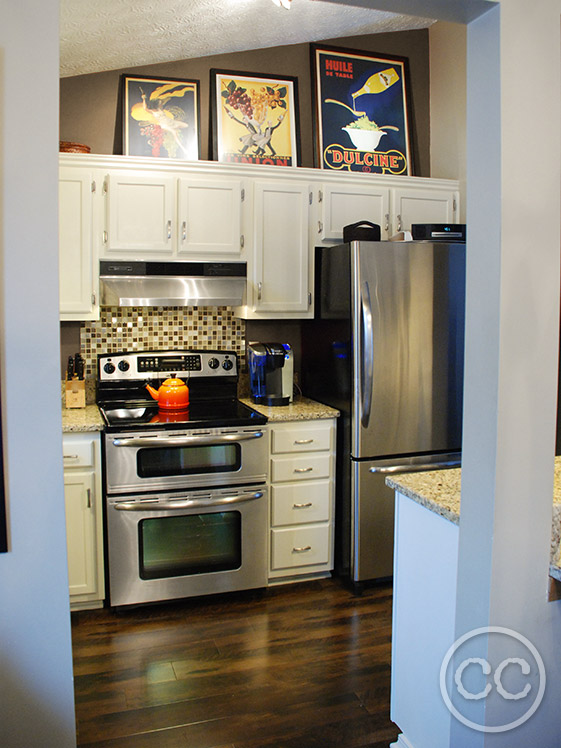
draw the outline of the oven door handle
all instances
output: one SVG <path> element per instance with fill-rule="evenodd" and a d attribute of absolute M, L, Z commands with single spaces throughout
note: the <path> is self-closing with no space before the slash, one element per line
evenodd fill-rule
<path fill-rule="evenodd" d="M 173 510 L 182 510 L 194 508 L 205 508 L 217 506 L 235 504 L 260 499 L 264 495 L 262 491 L 258 491 L 250 494 L 223 496 L 212 500 L 194 499 L 171 501 L 164 501 L 118 502 L 112 505 L 114 509 L 121 511 L 150 511 Z"/>
<path fill-rule="evenodd" d="M 205 436 L 187 436 L 176 438 L 140 437 L 134 438 L 121 438 L 113 439 L 113 445 L 117 447 L 176 447 L 194 445 L 216 444 L 222 442 L 237 442 L 261 438 L 265 435 L 263 431 L 258 431 L 253 433 L 233 434 L 224 434 Z"/>

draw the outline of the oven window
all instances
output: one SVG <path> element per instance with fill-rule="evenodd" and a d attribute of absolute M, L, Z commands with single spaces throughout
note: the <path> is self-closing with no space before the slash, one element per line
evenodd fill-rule
<path fill-rule="evenodd" d="M 239 511 L 215 512 L 214 513 L 142 519 L 139 523 L 140 573 L 141 579 L 156 579 L 238 569 L 241 565 L 241 515 Z"/>
<path fill-rule="evenodd" d="M 137 471 L 139 477 L 145 478 L 238 471 L 241 466 L 241 447 L 238 443 L 200 446 L 171 447 L 159 448 L 140 448 L 137 453 Z"/>

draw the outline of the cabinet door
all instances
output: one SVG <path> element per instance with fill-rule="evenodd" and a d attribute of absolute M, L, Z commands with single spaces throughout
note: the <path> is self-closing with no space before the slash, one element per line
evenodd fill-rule
<path fill-rule="evenodd" d="M 241 223 L 242 181 L 217 178 L 213 180 L 188 178 L 179 180 L 178 219 L 178 254 L 204 258 L 225 257 L 239 258 L 241 251 Z"/>
<path fill-rule="evenodd" d="M 96 524 L 95 509 L 96 505 L 94 471 L 72 471 L 65 471 L 64 479 L 69 583 L 70 596 L 94 593 L 97 591 L 97 561 Z"/>
<path fill-rule="evenodd" d="M 351 184 L 325 185 L 320 189 L 318 197 L 321 208 L 321 217 L 318 223 L 317 231 L 318 241 L 334 241 L 343 242 L 343 228 L 348 225 L 364 219 L 381 226 L 381 239 L 388 239 L 389 215 L 389 189 L 381 185 L 371 184 L 366 186 Z"/>
<path fill-rule="evenodd" d="M 107 197 L 106 235 L 104 239 L 104 252 L 114 257 L 119 253 L 142 252 L 146 255 L 155 254 L 172 254 L 174 247 L 175 193 L 176 195 L 175 178 L 171 176 L 148 177 L 140 175 L 112 173 L 106 177 L 105 186 Z"/>
<path fill-rule="evenodd" d="M 393 226 L 393 232 L 410 231 L 413 223 L 455 223 L 459 212 L 459 193 L 455 191 L 429 188 L 392 189 L 392 213 L 394 217 Z"/>
<path fill-rule="evenodd" d="M 99 307 L 97 301 L 97 275 L 94 269 L 94 263 L 92 239 L 93 183 L 92 175 L 90 171 L 61 167 L 59 183 L 59 237 L 60 311 L 62 320 L 81 320 L 99 318 Z"/>
<path fill-rule="evenodd" d="M 308 233 L 309 196 L 307 184 L 285 181 L 277 182 L 256 182 L 254 186 L 254 264 L 252 276 L 253 308 L 255 312 L 279 313 L 307 313 L 309 306 L 309 272 Z"/>

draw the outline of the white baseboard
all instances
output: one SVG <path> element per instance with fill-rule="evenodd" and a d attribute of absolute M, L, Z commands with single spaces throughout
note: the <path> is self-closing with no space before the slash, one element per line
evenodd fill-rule
<path fill-rule="evenodd" d="M 389 748 L 414 748 L 411 742 L 402 734 L 400 734 L 396 742 L 391 744 Z"/>

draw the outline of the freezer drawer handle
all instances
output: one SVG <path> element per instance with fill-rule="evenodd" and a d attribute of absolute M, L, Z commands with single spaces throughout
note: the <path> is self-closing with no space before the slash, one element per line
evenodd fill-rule
<path fill-rule="evenodd" d="M 241 434 L 222 434 L 207 436 L 187 436 L 176 438 L 170 438 L 146 437 L 115 439 L 113 441 L 113 445 L 119 447 L 178 447 L 192 445 L 214 444 L 222 442 L 235 442 L 261 438 L 265 434 L 261 431 Z"/>
<path fill-rule="evenodd" d="M 461 460 L 452 460 L 437 463 L 414 465 L 408 464 L 387 466 L 373 467 L 369 469 L 371 473 L 381 474 L 412 473 L 459 467 L 461 466 Z"/>
<path fill-rule="evenodd" d="M 292 552 L 295 553 L 301 553 L 305 552 L 310 551 L 312 547 L 308 545 L 309 546 L 301 547 L 293 547 Z"/>
<path fill-rule="evenodd" d="M 258 491 L 251 494 L 236 495 L 219 497 L 211 500 L 199 499 L 194 499 L 171 501 L 163 501 L 119 502 L 112 505 L 117 511 L 150 511 L 175 510 L 182 510 L 194 508 L 205 508 L 223 505 L 235 504 L 259 499 L 263 497 L 263 492 Z"/>

